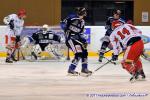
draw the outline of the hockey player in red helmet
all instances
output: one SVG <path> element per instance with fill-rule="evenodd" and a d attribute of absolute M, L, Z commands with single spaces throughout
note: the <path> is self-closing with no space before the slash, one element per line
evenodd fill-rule
<path fill-rule="evenodd" d="M 119 22 L 121 21 L 115 20 L 117 21 L 113 21 L 112 24 L 113 31 L 111 35 L 110 36 L 110 40 L 112 44 L 113 48 L 113 53 L 112 60 L 115 61 L 118 59 L 119 50 L 118 49 L 119 44 L 122 44 L 122 47 L 125 49 L 123 59 L 121 63 L 123 68 L 133 76 L 130 79 L 130 81 L 136 80 L 141 78 L 140 77 L 143 79 L 145 79 L 145 75 L 143 70 L 142 63 L 140 57 L 140 56 L 143 52 L 144 46 L 144 44 L 141 38 L 141 34 L 137 31 L 136 32 L 136 28 L 133 25 L 129 24 L 123 24 Z"/>
<path fill-rule="evenodd" d="M 11 62 L 16 61 L 16 59 L 14 57 L 14 51 L 17 49 L 15 48 L 19 46 L 18 45 L 21 39 L 20 38 L 21 33 L 23 29 L 24 23 L 24 18 L 26 18 L 26 13 L 25 9 L 20 9 L 17 14 L 11 14 L 5 17 L 4 17 L 3 21 L 5 25 L 6 24 L 7 25 L 7 29 L 5 35 L 6 33 L 5 38 L 5 40 L 7 52 L 6 63 L 13 63 Z"/>
<path fill-rule="evenodd" d="M 26 18 L 26 10 L 24 9 L 20 9 L 18 12 L 18 17 L 22 18 Z"/>

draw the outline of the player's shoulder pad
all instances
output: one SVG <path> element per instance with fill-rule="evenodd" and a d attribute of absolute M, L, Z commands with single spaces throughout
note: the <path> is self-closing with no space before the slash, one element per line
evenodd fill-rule
<path fill-rule="evenodd" d="M 51 30 L 47 31 L 47 33 L 49 33 L 53 34 L 55 32 Z"/>
<path fill-rule="evenodd" d="M 12 16 L 17 17 L 19 15 L 15 14 L 11 14 L 8 16 Z"/>
<path fill-rule="evenodd" d="M 107 20 L 111 20 L 115 19 L 111 16 L 110 18 L 109 16 Z"/>
<path fill-rule="evenodd" d="M 70 15 L 69 16 L 70 20 L 79 20 L 79 16 L 78 18 L 77 14 L 72 14 Z"/>
<path fill-rule="evenodd" d="M 18 15 L 16 14 L 12 14 L 8 15 L 9 17 L 10 18 L 14 19 L 18 17 Z"/>
<path fill-rule="evenodd" d="M 36 34 L 41 33 L 43 33 L 43 30 L 41 29 L 35 32 Z"/>
<path fill-rule="evenodd" d="M 125 24 L 126 23 L 124 19 L 120 18 L 119 17 L 119 21 Z"/>

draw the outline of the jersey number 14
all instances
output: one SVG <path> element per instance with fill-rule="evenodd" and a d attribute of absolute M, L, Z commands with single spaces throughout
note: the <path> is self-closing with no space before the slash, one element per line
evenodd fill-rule
<path fill-rule="evenodd" d="M 128 31 L 126 28 L 123 28 L 121 33 L 120 31 L 117 32 L 117 36 L 118 34 L 122 40 L 125 38 L 125 35 L 130 35 L 129 29 Z"/>

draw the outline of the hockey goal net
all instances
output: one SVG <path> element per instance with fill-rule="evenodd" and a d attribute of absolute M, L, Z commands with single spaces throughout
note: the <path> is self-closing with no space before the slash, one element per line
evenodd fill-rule
<path fill-rule="evenodd" d="M 69 60 L 70 58 L 69 54 L 69 50 L 66 46 L 64 42 L 59 43 L 57 42 L 52 42 L 52 44 L 50 44 L 45 48 L 49 50 L 42 51 L 38 54 L 36 54 L 37 58 L 37 60 Z M 15 51 L 16 59 L 21 60 L 36 60 L 33 54 L 32 54 L 33 52 L 33 48 L 36 53 L 36 50 L 40 50 L 40 46 L 38 45 L 35 46 L 34 44 L 29 44 L 28 46 L 24 48 L 20 48 Z M 30 36 L 35 32 L 41 29 L 43 27 L 39 26 L 27 26 L 29 27 L 25 27 L 21 35 L 22 37 L 22 41 L 21 41 L 23 44 L 24 40 L 23 38 L 27 36 Z M 62 28 L 56 27 L 50 27 L 48 28 L 56 33 L 54 34 L 59 34 L 57 35 L 61 36 L 62 39 L 65 40 L 64 34 L 62 30 L 60 29 Z"/>

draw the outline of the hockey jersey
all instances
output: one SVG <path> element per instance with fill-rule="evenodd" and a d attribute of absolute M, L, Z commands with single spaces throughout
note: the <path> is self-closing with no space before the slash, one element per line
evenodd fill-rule
<path fill-rule="evenodd" d="M 79 18 L 77 15 L 73 15 L 69 16 L 65 19 L 64 20 L 61 24 L 66 27 L 63 28 L 65 32 L 66 39 L 70 39 L 68 38 L 73 37 L 75 39 L 79 39 L 79 35 L 83 33 L 84 32 L 84 28 L 85 24 L 84 20 Z"/>
<path fill-rule="evenodd" d="M 3 21 L 7 26 L 8 29 L 11 30 L 9 24 L 12 19 L 14 24 L 14 29 L 13 30 L 15 34 L 16 35 L 20 35 L 23 29 L 24 24 L 24 20 L 19 18 L 18 15 L 14 14 L 11 14 L 9 15 L 5 17 L 4 17 Z"/>
<path fill-rule="evenodd" d="M 51 41 L 56 41 L 60 42 L 61 38 L 57 35 L 53 33 L 55 32 L 51 31 L 46 31 L 40 30 L 35 33 L 33 33 L 32 37 L 36 44 L 47 44 L 53 42 Z"/>
<path fill-rule="evenodd" d="M 136 31 L 139 29 L 137 29 L 132 25 L 128 24 L 124 24 L 120 26 L 115 29 L 110 36 L 110 40 L 113 46 L 114 54 L 114 55 L 118 55 L 119 54 L 118 47 L 120 43 L 122 44 L 125 49 L 128 45 L 129 40 L 134 37 L 141 37 L 141 35 L 139 31 Z"/>
<path fill-rule="evenodd" d="M 105 35 L 108 36 L 110 36 L 113 30 L 112 27 L 112 23 L 114 20 L 118 20 L 123 23 L 125 23 L 125 21 L 124 20 L 120 18 L 121 19 L 114 19 L 114 17 L 109 17 L 107 20 L 105 25 L 106 33 Z"/>

